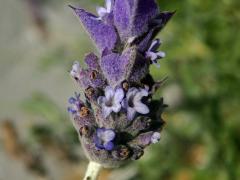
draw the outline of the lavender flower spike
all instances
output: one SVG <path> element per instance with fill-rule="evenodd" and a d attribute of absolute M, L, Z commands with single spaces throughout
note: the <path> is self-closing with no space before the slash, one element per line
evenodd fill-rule
<path fill-rule="evenodd" d="M 85 58 L 86 68 L 81 67 L 79 62 L 74 62 L 70 74 L 77 82 L 81 92 L 82 96 L 77 95 L 69 99 L 69 105 L 68 110 L 71 115 L 72 122 L 78 134 L 83 149 L 91 164 L 98 168 L 101 166 L 107 168 L 119 167 L 125 163 L 141 158 L 147 146 L 159 142 L 161 135 L 160 135 L 164 122 L 161 116 L 166 106 L 163 102 L 163 98 L 153 100 L 152 98 L 159 86 L 159 82 L 154 80 L 150 73 L 150 67 L 152 63 L 157 65 L 157 61 L 165 56 L 165 53 L 157 50 L 161 44 L 159 39 L 155 39 L 158 32 L 163 29 L 174 13 L 172 12 L 160 12 L 155 0 L 105 0 L 106 7 L 97 7 L 97 16 L 83 9 L 70 6 L 78 17 L 88 34 L 95 44 L 99 51 L 100 57 L 90 52 Z M 94 179 L 88 176 L 88 172 L 85 179 Z"/>
<path fill-rule="evenodd" d="M 98 98 L 98 102 L 101 107 L 105 118 L 109 116 L 111 112 L 113 112 L 118 113 L 121 109 L 121 102 L 124 96 L 124 92 L 123 89 L 119 88 L 118 88 L 115 90 L 114 90 L 109 86 L 108 85 L 105 89 L 105 96 L 101 96 Z"/>

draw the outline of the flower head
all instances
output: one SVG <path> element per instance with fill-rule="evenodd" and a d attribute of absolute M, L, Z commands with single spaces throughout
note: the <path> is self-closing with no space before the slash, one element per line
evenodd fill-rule
<path fill-rule="evenodd" d="M 124 96 L 124 92 L 122 88 L 118 88 L 115 90 L 109 86 L 108 85 L 105 89 L 105 96 L 101 96 L 98 98 L 98 102 L 101 107 L 105 118 L 109 116 L 111 113 L 112 112 L 118 113 L 121 109 L 121 102 Z"/>
<path fill-rule="evenodd" d="M 159 39 L 153 40 L 157 34 L 167 23 L 175 12 L 160 12 L 155 0 L 105 0 L 106 7 L 97 7 L 97 11 L 98 17 L 91 13 L 81 8 L 77 8 L 70 6 L 79 18 L 82 24 L 95 44 L 101 56 L 99 57 L 92 53 L 88 54 L 85 58 L 86 68 L 81 68 L 79 62 L 74 62 L 70 73 L 73 78 L 76 79 L 80 89 L 85 96 L 81 101 L 78 94 L 69 99 L 70 106 L 67 108 L 71 115 L 74 127 L 78 133 L 83 148 L 89 160 L 99 163 L 104 167 L 117 167 L 130 160 L 137 160 L 144 154 L 144 150 L 148 145 L 156 143 L 160 140 L 160 134 L 164 122 L 161 116 L 165 106 L 162 99 L 152 101 L 151 96 L 155 93 L 159 82 L 155 82 L 149 71 L 150 62 L 158 66 L 157 61 L 165 56 L 165 53 L 157 50 L 161 44 Z"/>
<path fill-rule="evenodd" d="M 157 51 L 158 48 L 160 47 L 161 43 L 159 39 L 155 39 L 157 40 L 154 40 L 149 48 L 146 52 L 145 54 L 146 58 L 150 58 L 150 59 L 154 65 L 155 64 L 159 69 L 160 66 L 157 61 L 157 60 L 165 57 L 165 53 L 161 51 Z"/>
<path fill-rule="evenodd" d="M 111 0 L 105 0 L 105 6 L 107 7 L 97 7 L 96 9 L 97 13 L 99 16 L 97 19 L 101 20 L 102 18 L 111 12 L 111 8 L 112 4 Z"/>
<path fill-rule="evenodd" d="M 132 88 L 128 90 L 126 97 L 122 103 L 122 106 L 127 110 L 127 114 L 128 120 L 133 120 L 134 116 L 135 118 L 136 113 L 144 114 L 148 114 L 149 112 L 149 108 L 141 101 L 143 97 L 147 97 L 148 95 L 148 91 L 146 89 L 142 89 Z"/>
<path fill-rule="evenodd" d="M 96 147 L 100 149 L 104 149 L 110 151 L 114 148 L 114 144 L 113 141 L 115 137 L 115 132 L 113 130 L 109 129 L 102 128 L 98 128 L 97 131 L 95 139 L 95 143 Z"/>

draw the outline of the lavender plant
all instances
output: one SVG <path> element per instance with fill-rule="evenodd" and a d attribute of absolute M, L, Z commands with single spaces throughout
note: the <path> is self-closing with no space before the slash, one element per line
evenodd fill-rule
<path fill-rule="evenodd" d="M 97 16 L 82 9 L 70 6 L 79 18 L 81 22 L 95 44 L 100 53 L 100 57 L 90 52 L 85 58 L 86 68 L 81 67 L 78 61 L 74 62 L 70 73 L 83 92 L 80 99 L 80 94 L 76 93 L 75 96 L 70 98 L 68 110 L 72 116 L 74 126 L 78 133 L 83 148 L 89 160 L 97 163 L 106 168 L 118 167 L 124 163 L 133 160 L 137 160 L 144 154 L 144 150 L 148 145 L 156 143 L 160 140 L 160 132 L 163 126 L 164 122 L 161 115 L 166 106 L 163 102 L 163 99 L 153 101 L 152 96 L 160 88 L 161 81 L 154 81 L 149 72 L 149 68 L 153 63 L 159 67 L 158 61 L 166 55 L 158 49 L 161 43 L 159 39 L 155 39 L 156 36 L 171 18 L 175 12 L 160 12 L 159 8 L 154 0 L 106 0 L 106 7 L 97 7 Z"/>

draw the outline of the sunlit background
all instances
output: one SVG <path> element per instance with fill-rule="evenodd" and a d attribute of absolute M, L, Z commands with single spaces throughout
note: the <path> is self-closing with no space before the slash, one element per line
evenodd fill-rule
<path fill-rule="evenodd" d="M 159 0 L 160 10 L 177 10 L 176 14 L 172 20 L 158 36 L 163 42 L 161 49 L 166 52 L 167 58 L 161 60 L 161 69 L 154 67 L 151 70 L 156 80 L 168 76 L 169 78 L 155 98 L 163 96 L 169 107 L 164 114 L 166 125 L 162 134 L 162 139 L 159 143 L 148 148 L 143 158 L 119 169 L 102 171 L 101 180 L 196 180 L 208 179 L 227 180 L 234 180 L 240 178 L 240 72 L 240 0 Z M 96 5 L 103 5 L 103 0 L 0 0 L 0 180 L 78 180 L 82 178 L 87 165 L 87 161 L 82 151 L 66 110 L 68 98 L 78 89 L 74 84 L 68 73 L 74 60 L 82 61 L 85 54 L 91 51 L 97 52 L 89 38 L 81 26 L 77 18 L 67 5 L 70 4 L 83 7 L 94 13 Z"/>

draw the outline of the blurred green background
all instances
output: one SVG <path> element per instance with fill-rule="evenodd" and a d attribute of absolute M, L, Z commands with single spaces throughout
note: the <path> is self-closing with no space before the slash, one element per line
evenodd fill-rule
<path fill-rule="evenodd" d="M 167 56 L 161 63 L 161 69 L 154 68 L 150 69 L 156 80 L 168 76 L 168 80 L 155 98 L 164 97 L 169 107 L 164 114 L 166 122 L 160 143 L 149 147 L 142 159 L 119 169 L 113 170 L 104 170 L 101 174 L 101 179 L 140 180 L 152 180 L 169 179 L 174 180 L 209 179 L 230 180 L 239 179 L 240 175 L 240 76 L 240 0 L 159 0 L 160 10 L 177 10 L 176 14 L 169 24 L 159 35 L 163 42 L 161 49 L 166 52 Z M 68 97 L 78 90 L 68 73 L 74 60 L 82 60 L 86 53 L 96 50 L 81 26 L 78 20 L 67 6 L 69 4 L 78 5 L 95 13 L 95 5 L 103 5 L 103 0 L 0 0 L 0 126 L 0 180 L 30 180 L 34 179 L 73 180 L 81 179 L 84 173 L 87 161 L 84 156 L 69 118 L 66 109 Z"/>

